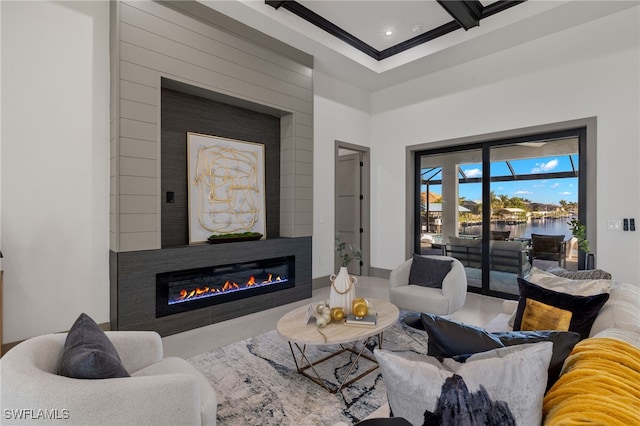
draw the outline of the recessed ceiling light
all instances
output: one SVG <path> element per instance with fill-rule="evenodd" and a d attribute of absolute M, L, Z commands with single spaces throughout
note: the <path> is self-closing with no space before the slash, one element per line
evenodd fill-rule
<path fill-rule="evenodd" d="M 385 32 L 385 36 L 391 36 L 393 35 L 393 31 L 389 29 L 390 30 L 386 30 Z"/>

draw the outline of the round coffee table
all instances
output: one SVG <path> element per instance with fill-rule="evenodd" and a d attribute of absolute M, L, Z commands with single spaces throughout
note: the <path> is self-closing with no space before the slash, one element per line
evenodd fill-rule
<path fill-rule="evenodd" d="M 340 322 L 332 322 L 320 330 L 313 321 L 306 322 L 309 305 L 302 306 L 284 315 L 277 323 L 277 332 L 288 341 L 295 364 L 298 372 L 333 393 L 340 392 L 344 386 L 347 386 L 378 368 L 375 358 L 363 353 L 377 339 L 378 346 L 382 347 L 383 331 L 389 328 L 398 320 L 399 314 L 398 308 L 390 302 L 376 299 L 369 299 L 370 303 L 374 306 L 377 313 L 376 325 L 351 325 Z M 319 364 L 343 353 L 352 353 L 356 355 L 351 361 L 347 372 L 339 384 L 332 386 L 320 377 L 315 367 Z M 310 360 L 306 355 L 306 345 L 321 346 L 338 345 L 339 349 L 320 359 Z M 371 368 L 356 376 L 350 378 L 352 371 L 360 358 L 365 358 L 374 364 Z M 317 303 L 313 303 L 312 310 L 316 307 Z"/>

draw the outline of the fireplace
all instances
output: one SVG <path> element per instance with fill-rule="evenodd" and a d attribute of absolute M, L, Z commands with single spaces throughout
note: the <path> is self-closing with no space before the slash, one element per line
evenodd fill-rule
<path fill-rule="evenodd" d="M 229 302 L 294 287 L 295 277 L 295 256 L 280 257 L 246 262 L 242 262 L 169 272 L 156 274 L 156 318 L 178 313 Z"/>
<path fill-rule="evenodd" d="M 135 84 L 123 84 L 114 92 L 116 105 L 123 99 L 132 104 L 122 110 L 111 109 L 115 137 L 111 144 L 136 155 L 112 155 L 111 164 L 116 173 L 112 180 L 110 259 L 110 325 L 112 330 L 153 330 L 164 336 L 198 328 L 310 298 L 312 293 L 313 171 L 313 57 L 283 45 L 271 46 L 265 58 L 263 43 L 229 31 L 229 21 L 196 2 L 183 2 L 180 8 L 154 2 L 142 2 L 132 7 L 124 2 L 112 2 L 115 19 L 111 23 L 115 29 L 121 22 L 120 10 L 126 11 L 126 24 L 142 29 L 152 19 L 155 35 L 171 37 L 176 25 L 188 23 L 183 35 L 199 35 L 187 27 L 196 27 L 217 39 L 222 36 L 227 44 L 221 53 L 224 58 L 247 57 L 250 62 L 214 61 L 212 71 L 204 74 L 195 63 L 210 62 L 210 54 L 194 49 L 189 61 L 177 59 L 169 64 L 157 58 L 172 52 L 170 46 L 149 45 L 144 37 L 128 34 L 126 42 L 132 41 L 141 54 L 124 58 L 112 56 L 111 69 L 116 82 L 133 68 L 145 71 L 135 74 Z M 265 236 L 263 240 L 215 244 L 188 244 L 188 183 L 185 136 L 188 131 L 265 144 Z M 289 267 L 288 282 L 277 284 L 278 291 L 262 289 L 241 290 L 235 293 L 252 293 L 253 297 L 224 301 L 238 296 L 229 294 L 207 298 L 207 307 L 202 299 L 172 304 L 174 314 L 157 314 L 157 274 L 186 271 L 282 256 L 295 256 L 295 267 Z M 112 31 L 111 41 L 116 45 L 122 42 L 120 31 Z M 230 70 L 229 78 L 219 79 L 217 74 Z M 245 79 L 247 67 L 257 70 Z M 145 172 L 131 174 L 131 167 Z M 145 173 L 153 163 L 153 173 Z M 148 112 L 155 120 L 146 120 Z M 273 66 L 276 57 L 281 64 Z"/>

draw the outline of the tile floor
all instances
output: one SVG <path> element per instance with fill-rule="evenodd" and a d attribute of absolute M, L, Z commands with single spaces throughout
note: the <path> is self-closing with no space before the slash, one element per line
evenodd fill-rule
<path fill-rule="evenodd" d="M 328 299 L 329 295 L 329 286 L 313 291 L 312 298 L 238 318 L 165 337 L 163 339 L 165 356 L 175 356 L 187 358 L 275 329 L 278 321 L 285 313 L 301 305 Z M 459 321 L 480 326 L 484 325 L 502 311 L 502 299 L 485 296 L 472 293 L 468 293 L 465 305 L 450 317 Z M 358 297 L 388 300 L 388 280 L 374 277 L 358 277 L 357 290 Z"/>

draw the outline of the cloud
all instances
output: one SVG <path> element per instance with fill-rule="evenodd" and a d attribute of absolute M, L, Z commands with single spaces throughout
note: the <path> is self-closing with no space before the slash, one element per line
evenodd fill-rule
<path fill-rule="evenodd" d="M 519 190 L 514 192 L 514 195 L 528 195 L 533 194 L 533 192 L 525 190 Z"/>
<path fill-rule="evenodd" d="M 531 173 L 541 173 L 548 172 L 554 169 L 558 166 L 558 161 L 556 158 L 545 163 L 535 163 L 535 167 L 531 170 Z"/>
<path fill-rule="evenodd" d="M 555 183 L 552 185 L 551 186 L 552 189 L 556 189 L 556 188 L 560 187 L 560 183 Z"/>
<path fill-rule="evenodd" d="M 464 174 L 468 177 L 470 178 L 481 177 L 482 175 L 482 170 L 478 168 L 472 168 L 474 169 L 463 170 Z"/>
<path fill-rule="evenodd" d="M 560 192 L 557 194 L 562 195 L 572 195 L 572 193 L 568 191 L 563 191 L 565 192 Z"/>

